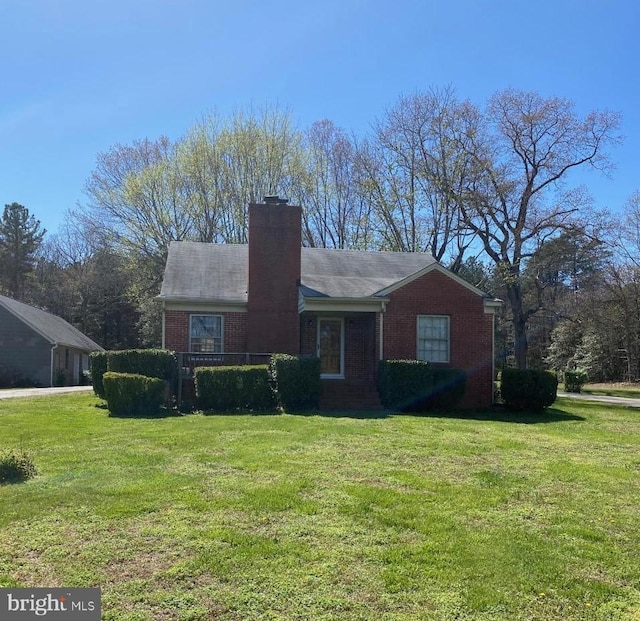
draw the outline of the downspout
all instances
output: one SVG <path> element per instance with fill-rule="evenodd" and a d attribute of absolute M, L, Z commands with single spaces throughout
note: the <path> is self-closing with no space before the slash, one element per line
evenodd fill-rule
<path fill-rule="evenodd" d="M 491 388 L 491 402 L 493 406 L 495 403 L 495 383 L 496 379 L 495 366 L 495 317 L 496 315 L 494 311 L 492 314 L 492 357 L 492 361 L 491 369 L 492 367 Z"/>
<path fill-rule="evenodd" d="M 166 329 L 165 323 L 166 307 L 166 303 L 163 299 L 162 304 L 162 348 L 164 349 L 166 348 L 165 343 L 165 327 Z"/>
<path fill-rule="evenodd" d="M 58 347 L 58 343 L 54 343 L 52 347 L 51 346 L 50 367 L 50 387 L 54 387 L 54 372 L 55 374 L 54 367 L 55 351 Z"/>
<path fill-rule="evenodd" d="M 386 305 L 383 301 L 381 308 L 379 326 L 379 360 L 384 360 L 384 314 L 386 309 Z"/>

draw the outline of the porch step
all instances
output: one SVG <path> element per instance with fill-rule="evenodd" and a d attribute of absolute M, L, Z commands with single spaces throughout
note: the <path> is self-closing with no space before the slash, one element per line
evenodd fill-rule
<path fill-rule="evenodd" d="M 322 380 L 322 387 L 320 399 L 320 410 L 361 410 L 382 411 L 383 407 L 380 400 L 375 383 L 368 380 Z"/>

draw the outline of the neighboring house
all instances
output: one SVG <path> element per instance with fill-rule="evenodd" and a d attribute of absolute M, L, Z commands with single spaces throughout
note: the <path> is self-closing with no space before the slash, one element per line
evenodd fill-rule
<path fill-rule="evenodd" d="M 51 386 L 60 384 L 75 385 L 81 383 L 81 373 L 89 368 L 88 353 L 104 349 L 60 317 L 4 296 L 0 295 L 0 368 L 15 372 L 21 376 L 42 386 Z"/>
<path fill-rule="evenodd" d="M 317 355 L 320 359 L 324 391 L 347 403 L 374 390 L 378 359 L 419 359 L 431 361 L 434 365 L 464 369 L 469 374 L 464 406 L 490 406 L 493 395 L 493 356 L 494 312 L 500 303 L 438 264 L 429 254 L 418 253 L 370 252 L 301 247 L 301 208 L 270 197 L 264 203 L 249 205 L 249 245 L 230 245 L 175 241 L 170 245 L 160 297 L 163 303 L 163 347 L 182 352 L 229 354 L 235 352 Z"/>

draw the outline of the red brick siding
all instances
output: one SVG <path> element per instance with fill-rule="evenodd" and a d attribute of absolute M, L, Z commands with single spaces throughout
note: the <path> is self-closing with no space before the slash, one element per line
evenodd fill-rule
<path fill-rule="evenodd" d="M 248 348 L 253 352 L 298 354 L 300 345 L 298 303 L 298 284 L 301 273 L 301 207 L 283 204 L 278 206 L 251 204 L 249 208 L 249 235 L 248 312 L 247 337 Z"/>
<path fill-rule="evenodd" d="M 214 314 L 223 316 L 223 351 L 227 353 L 242 352 L 247 352 L 247 313 L 238 312 L 212 313 L 201 311 L 166 310 L 165 315 L 165 348 L 183 353 L 189 351 L 189 324 L 191 315 Z"/>
<path fill-rule="evenodd" d="M 464 369 L 468 372 L 467 393 L 463 405 L 467 407 L 483 407 L 491 404 L 493 388 L 492 365 L 492 316 L 484 313 L 483 299 L 451 278 L 437 271 L 432 271 L 392 293 L 384 319 L 384 357 L 391 359 L 415 359 L 417 355 L 417 315 L 448 315 L 450 319 L 450 363 L 442 366 Z"/>
<path fill-rule="evenodd" d="M 316 315 L 304 313 L 300 319 L 300 355 L 317 355 L 317 341 L 318 319 Z"/>
<path fill-rule="evenodd" d="M 362 379 L 373 380 L 375 376 L 375 366 L 376 362 L 374 314 L 358 315 L 352 317 L 346 316 L 345 321 L 345 378 L 350 379 Z"/>

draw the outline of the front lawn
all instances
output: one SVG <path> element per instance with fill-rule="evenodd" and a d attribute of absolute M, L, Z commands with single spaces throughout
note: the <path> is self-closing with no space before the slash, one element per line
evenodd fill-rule
<path fill-rule="evenodd" d="M 464 418 L 442 417 L 201 416 L 137 419 L 110 418 L 93 395 L 75 395 L 0 401 L 0 452 L 23 447 L 32 454 L 40 475 L 26 483 L 0 486 L 0 586 L 102 586 L 103 619 L 158 620 L 419 620 L 628 620 L 640 618 L 640 413 L 636 410 L 562 399 L 546 416 L 518 418 L 493 414 Z"/>

